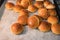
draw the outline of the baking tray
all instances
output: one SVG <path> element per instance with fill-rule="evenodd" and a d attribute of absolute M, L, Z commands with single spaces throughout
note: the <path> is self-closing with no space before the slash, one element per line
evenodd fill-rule
<path fill-rule="evenodd" d="M 0 24 L 0 40 L 60 40 L 60 35 L 56 35 L 51 32 L 52 31 L 48 32 L 44 33 L 45 32 L 41 32 L 35 29 L 30 29 L 26 26 L 23 33 L 19 35 L 15 35 L 10 32 L 10 28 L 13 23 L 15 23 L 19 15 L 17 14 L 19 13 L 13 12 L 15 11 L 5 9 L 4 4 L 5 6 L 6 0 L 0 9 L 0 21 L 1 19 Z M 15 3 L 15 0 L 7 0 L 14 3 Z M 53 0 L 49 0 L 52 2 L 53 2 Z"/>

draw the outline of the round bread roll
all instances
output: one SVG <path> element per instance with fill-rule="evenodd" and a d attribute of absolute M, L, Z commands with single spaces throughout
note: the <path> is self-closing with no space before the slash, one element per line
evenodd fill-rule
<path fill-rule="evenodd" d="M 16 5 L 21 5 L 21 1 L 23 0 L 16 0 Z"/>
<path fill-rule="evenodd" d="M 33 5 L 29 5 L 28 7 L 28 11 L 33 12 L 34 12 L 38 9 Z"/>
<path fill-rule="evenodd" d="M 22 0 L 21 3 L 21 4 L 24 8 L 28 8 L 29 5 L 32 4 L 32 0 Z"/>
<path fill-rule="evenodd" d="M 27 24 L 28 16 L 22 15 L 23 16 L 19 16 L 17 22 L 18 20 L 18 24 L 19 23 L 22 25 L 26 25 Z"/>
<path fill-rule="evenodd" d="M 60 24 L 56 24 L 52 25 L 51 29 L 54 34 L 60 34 Z"/>
<path fill-rule="evenodd" d="M 13 9 L 15 12 L 20 12 L 21 9 L 23 9 L 23 7 L 19 5 L 15 5 Z"/>
<path fill-rule="evenodd" d="M 5 8 L 8 9 L 13 9 L 14 5 L 13 3 L 9 2 L 8 1 L 5 5 Z"/>
<path fill-rule="evenodd" d="M 38 11 L 38 15 L 45 19 L 47 19 L 49 15 L 47 9 L 45 8 L 39 8 Z"/>
<path fill-rule="evenodd" d="M 29 4 L 30 3 L 22 0 L 21 3 L 21 4 L 24 8 L 28 8 Z"/>
<path fill-rule="evenodd" d="M 29 12 L 27 10 L 23 9 L 21 9 L 19 15 L 20 13 L 20 16 L 24 15 L 29 16 Z"/>
<path fill-rule="evenodd" d="M 55 5 L 51 4 L 52 5 L 49 5 L 45 8 L 50 9 L 55 9 Z"/>
<path fill-rule="evenodd" d="M 50 31 L 51 28 L 51 24 L 47 22 L 43 21 L 42 21 L 38 28 L 40 31 L 45 32 Z"/>
<path fill-rule="evenodd" d="M 14 23 L 14 25 L 13 23 L 10 29 L 13 34 L 17 35 L 22 33 L 24 29 L 24 27 L 22 25 L 18 23 Z"/>
<path fill-rule="evenodd" d="M 36 1 L 34 5 L 34 6 L 38 8 L 42 8 L 43 6 L 43 2 L 41 1 Z"/>
<path fill-rule="evenodd" d="M 40 19 L 35 15 L 28 18 L 28 24 L 29 28 L 33 29 L 38 27 L 40 22 L 41 22 L 41 17 Z"/>
<path fill-rule="evenodd" d="M 55 5 L 48 1 L 45 1 L 44 3 L 44 7 L 46 7 L 48 9 L 54 9 L 55 7 Z"/>
<path fill-rule="evenodd" d="M 57 16 L 57 14 L 56 10 L 52 9 L 51 9 L 49 11 L 48 9 L 48 13 L 51 15 L 49 16 Z"/>
<path fill-rule="evenodd" d="M 58 23 L 58 18 L 54 16 L 49 16 L 47 20 L 49 23 L 54 24 Z"/>

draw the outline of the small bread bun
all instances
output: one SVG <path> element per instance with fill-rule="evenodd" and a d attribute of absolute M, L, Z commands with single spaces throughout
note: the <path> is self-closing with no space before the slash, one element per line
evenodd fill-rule
<path fill-rule="evenodd" d="M 18 23 L 14 23 L 14 25 L 13 23 L 10 29 L 13 34 L 17 35 L 22 33 L 24 29 L 24 27 L 22 25 Z"/>
<path fill-rule="evenodd" d="M 21 3 L 21 4 L 24 8 L 28 8 L 29 4 L 30 3 L 24 0 L 22 0 Z"/>
<path fill-rule="evenodd" d="M 13 9 L 15 12 L 20 12 L 21 9 L 23 9 L 23 7 L 19 5 L 15 5 Z"/>
<path fill-rule="evenodd" d="M 48 1 L 46 1 L 45 0 L 44 5 L 47 9 L 54 9 L 55 7 L 55 5 Z"/>
<path fill-rule="evenodd" d="M 56 24 L 52 25 L 51 29 L 54 34 L 60 34 L 60 24 Z"/>
<path fill-rule="evenodd" d="M 16 5 L 21 5 L 21 1 L 23 0 L 16 0 Z"/>
<path fill-rule="evenodd" d="M 42 8 L 43 6 L 43 2 L 41 1 L 36 1 L 34 5 L 34 6 L 38 8 Z"/>
<path fill-rule="evenodd" d="M 38 11 L 38 15 L 45 19 L 47 19 L 49 15 L 47 9 L 45 8 L 39 8 Z"/>
<path fill-rule="evenodd" d="M 18 24 L 19 23 L 22 25 L 26 25 L 27 23 L 28 16 L 22 15 L 23 16 L 19 16 L 17 22 L 18 20 Z"/>
<path fill-rule="evenodd" d="M 57 16 L 57 14 L 56 10 L 52 9 L 50 10 L 48 10 L 48 12 L 50 15 L 51 16 Z"/>
<path fill-rule="evenodd" d="M 45 32 L 50 31 L 51 27 L 51 24 L 47 23 L 49 22 L 42 21 L 38 28 L 40 31 Z"/>
<path fill-rule="evenodd" d="M 9 2 L 8 1 L 5 5 L 5 8 L 8 9 L 13 9 L 14 5 L 13 3 Z"/>
<path fill-rule="evenodd" d="M 54 16 L 49 16 L 47 20 L 49 23 L 54 24 L 58 23 L 58 18 Z"/>
<path fill-rule="evenodd" d="M 28 10 L 22 9 L 21 9 L 19 13 L 21 17 L 23 15 L 29 16 L 29 14 Z"/>
<path fill-rule="evenodd" d="M 41 17 L 40 19 L 35 15 L 34 15 L 28 18 L 28 24 L 29 28 L 32 28 L 33 29 L 38 27 L 40 22 L 41 22 Z"/>
<path fill-rule="evenodd" d="M 28 11 L 33 12 L 34 12 L 38 9 L 33 5 L 29 5 L 28 7 Z"/>
<path fill-rule="evenodd" d="M 45 8 L 50 9 L 54 9 L 55 7 L 56 6 L 52 4 L 50 5 L 49 5 Z"/>

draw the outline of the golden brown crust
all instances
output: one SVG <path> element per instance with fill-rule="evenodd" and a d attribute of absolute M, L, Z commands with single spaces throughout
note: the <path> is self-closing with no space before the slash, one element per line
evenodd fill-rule
<path fill-rule="evenodd" d="M 50 31 L 51 27 L 51 24 L 47 23 L 49 22 L 42 21 L 38 28 L 40 31 L 45 32 Z"/>
<path fill-rule="evenodd" d="M 17 21 L 19 21 L 17 22 L 23 25 L 26 25 L 27 24 L 28 16 L 22 15 L 23 16 L 19 16 Z"/>
<path fill-rule="evenodd" d="M 38 27 L 40 22 L 41 22 L 38 17 L 34 15 L 34 16 L 29 17 L 28 20 L 28 24 L 29 28 L 32 28 L 33 29 Z"/>
<path fill-rule="evenodd" d="M 52 25 L 51 29 L 54 34 L 60 34 L 60 24 L 56 24 Z"/>
<path fill-rule="evenodd" d="M 24 1 L 22 0 L 21 3 L 21 4 L 24 8 L 28 8 L 29 2 Z"/>
<path fill-rule="evenodd" d="M 22 33 L 24 29 L 24 28 L 21 24 L 17 23 L 16 23 L 12 24 L 12 25 L 10 29 L 12 33 L 17 35 L 18 34 Z"/>
<path fill-rule="evenodd" d="M 51 16 L 57 16 L 57 14 L 56 10 L 52 9 L 50 10 L 48 10 L 48 12 L 50 15 Z"/>
<path fill-rule="evenodd" d="M 45 7 L 51 4 L 53 4 L 49 1 L 44 1 L 44 5 Z"/>
<path fill-rule="evenodd" d="M 16 5 L 21 5 L 21 1 L 23 0 L 17 0 L 16 3 Z"/>
<path fill-rule="evenodd" d="M 15 5 L 13 9 L 15 12 L 20 12 L 21 9 L 23 9 L 23 7 L 19 5 Z"/>
<path fill-rule="evenodd" d="M 42 23 L 40 22 L 44 19 L 38 15 L 32 15 L 39 19 L 39 23 Z"/>
<path fill-rule="evenodd" d="M 47 19 L 49 15 L 47 9 L 45 8 L 39 8 L 38 11 L 39 16 L 40 16 L 45 19 Z"/>
<path fill-rule="evenodd" d="M 21 4 L 24 8 L 28 8 L 29 5 L 32 4 L 32 0 L 22 0 L 21 3 Z"/>
<path fill-rule="evenodd" d="M 58 23 L 58 18 L 54 16 L 49 16 L 47 20 L 49 23 L 54 24 Z"/>
<path fill-rule="evenodd" d="M 23 15 L 29 16 L 29 14 L 28 10 L 22 9 L 22 11 L 21 9 L 19 13 L 21 17 Z"/>
<path fill-rule="evenodd" d="M 56 6 L 49 1 L 45 1 L 44 4 L 44 6 L 48 9 L 54 9 L 55 7 Z"/>
<path fill-rule="evenodd" d="M 39 8 L 43 7 L 43 2 L 41 1 L 36 1 L 34 5 L 35 7 Z"/>
<path fill-rule="evenodd" d="M 13 9 L 14 5 L 13 3 L 9 2 L 8 1 L 5 5 L 5 8 L 8 9 Z"/>
<path fill-rule="evenodd" d="M 38 9 L 33 5 L 29 5 L 28 7 L 28 11 L 33 12 L 34 12 Z"/>
<path fill-rule="evenodd" d="M 55 9 L 55 5 L 51 4 L 52 5 L 49 5 L 45 8 L 50 9 Z"/>

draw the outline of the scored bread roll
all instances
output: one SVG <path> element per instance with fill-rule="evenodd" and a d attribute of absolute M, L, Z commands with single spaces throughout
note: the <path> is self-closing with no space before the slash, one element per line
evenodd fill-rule
<path fill-rule="evenodd" d="M 19 13 L 21 17 L 23 15 L 29 16 L 29 14 L 28 10 L 22 9 L 21 9 Z"/>
<path fill-rule="evenodd" d="M 49 15 L 52 16 L 57 16 L 57 14 L 56 10 L 52 9 L 48 10 Z"/>
<path fill-rule="evenodd" d="M 31 16 L 28 18 L 28 24 L 29 28 L 33 28 L 31 29 L 37 28 L 42 20 L 42 19 L 38 17 L 35 15 Z"/>
<path fill-rule="evenodd" d="M 56 24 L 52 25 L 51 29 L 54 34 L 60 34 L 60 24 Z"/>
<path fill-rule="evenodd" d="M 39 8 L 38 11 L 38 15 L 45 19 L 47 19 L 49 15 L 47 9 L 45 8 Z"/>
<path fill-rule="evenodd" d="M 44 7 L 46 7 L 48 9 L 54 9 L 55 7 L 56 6 L 49 1 L 45 1 L 44 3 Z"/>
<path fill-rule="evenodd" d="M 43 1 L 36 1 L 34 4 L 35 7 L 39 8 L 43 7 Z"/>
<path fill-rule="evenodd" d="M 8 1 L 5 5 L 5 8 L 8 9 L 13 9 L 14 5 L 13 3 L 9 2 Z"/>
<path fill-rule="evenodd" d="M 51 24 L 45 21 L 42 21 L 38 28 L 40 31 L 45 32 L 50 31 L 51 27 Z"/>
<path fill-rule="evenodd" d="M 13 9 L 15 12 L 20 12 L 21 9 L 23 9 L 23 7 L 19 5 L 15 5 Z"/>
<path fill-rule="evenodd" d="M 19 16 L 17 21 L 19 21 L 17 22 L 23 25 L 26 25 L 27 24 L 28 16 L 22 15 L 23 16 Z"/>
<path fill-rule="evenodd" d="M 13 23 L 10 29 L 13 34 L 17 35 L 22 33 L 24 29 L 24 27 L 22 25 L 18 23 L 14 23 L 14 25 Z"/>
<path fill-rule="evenodd" d="M 28 7 L 28 11 L 33 12 L 34 12 L 38 9 L 33 5 L 29 5 Z"/>
<path fill-rule="evenodd" d="M 54 16 L 49 16 L 47 20 L 49 23 L 54 24 L 58 23 L 58 18 Z"/>

